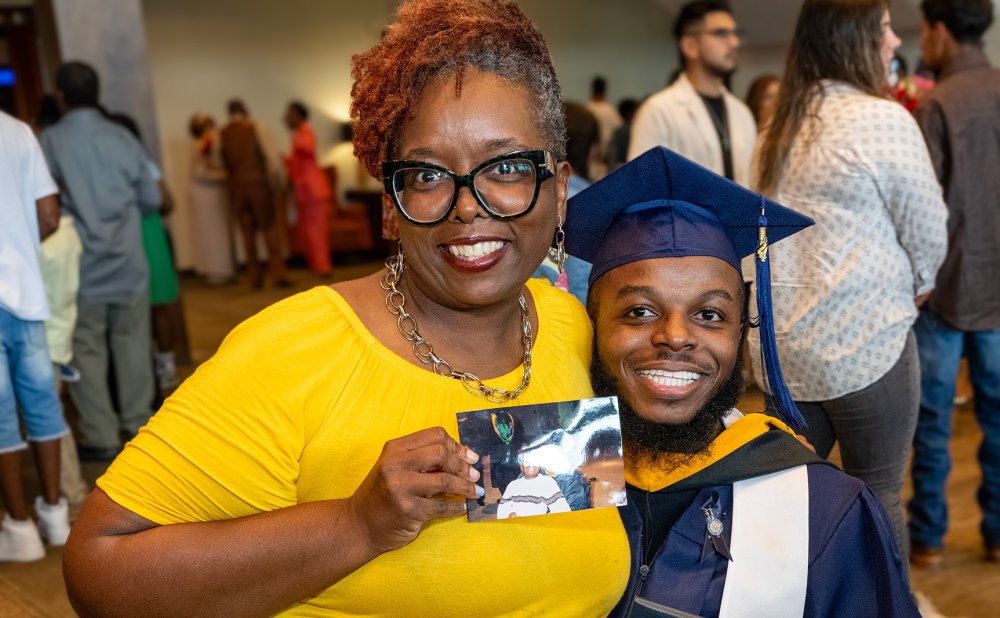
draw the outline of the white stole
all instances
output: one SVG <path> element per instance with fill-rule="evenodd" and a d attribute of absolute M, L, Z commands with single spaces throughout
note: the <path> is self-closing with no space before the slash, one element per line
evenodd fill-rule
<path fill-rule="evenodd" d="M 808 474 L 805 464 L 791 469 L 733 483 L 733 510 L 730 551 L 733 560 L 729 562 L 720 611 L 720 618 L 783 618 L 802 617 L 804 610 L 808 577 L 809 535 L 809 501 Z"/>

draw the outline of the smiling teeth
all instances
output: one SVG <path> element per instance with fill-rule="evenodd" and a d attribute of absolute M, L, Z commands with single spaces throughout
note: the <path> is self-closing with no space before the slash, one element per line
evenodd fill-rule
<path fill-rule="evenodd" d="M 675 372 L 658 370 L 650 370 L 637 372 L 640 376 L 650 380 L 661 386 L 676 387 L 686 386 L 700 379 L 701 374 L 692 372 L 682 371 Z"/>
<path fill-rule="evenodd" d="M 468 245 L 447 245 L 447 250 L 454 256 L 460 259 L 467 260 L 475 260 L 500 250 L 506 244 L 501 241 L 489 241 Z"/>

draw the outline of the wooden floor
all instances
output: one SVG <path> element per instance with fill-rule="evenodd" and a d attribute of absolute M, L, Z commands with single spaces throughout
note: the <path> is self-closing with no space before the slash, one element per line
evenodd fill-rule
<path fill-rule="evenodd" d="M 973 418 L 970 403 L 958 407 L 953 445 L 954 467 L 948 486 L 951 530 L 947 538 L 948 552 L 941 568 L 935 572 L 912 571 L 913 588 L 934 604 L 942 616 L 980 618 L 1000 616 L 1000 565 L 986 563 L 982 557 L 982 543 L 978 530 L 980 515 L 974 499 L 980 478 L 975 453 L 981 437 Z M 322 283 L 306 272 L 299 270 L 292 273 L 295 285 L 292 289 L 252 291 L 242 284 L 212 289 L 193 278 L 183 280 L 183 298 L 195 365 L 204 361 L 214 352 L 224 337 L 237 323 L 277 300 Z M 67 600 L 61 574 L 61 550 L 49 549 L 45 560 L 27 564 L 0 563 L 0 617 L 65 617 L 74 615 Z M 378 262 L 341 267 L 335 271 L 337 280 L 359 277 L 379 269 Z M 740 407 L 755 412 L 761 407 L 759 393 L 749 392 Z M 84 465 L 84 475 L 91 484 L 103 472 L 104 466 L 99 464 Z M 30 466 L 26 473 L 32 488 L 38 487 Z"/>

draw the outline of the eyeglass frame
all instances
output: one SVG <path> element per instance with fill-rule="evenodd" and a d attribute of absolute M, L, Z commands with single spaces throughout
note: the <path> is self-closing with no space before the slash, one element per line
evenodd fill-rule
<path fill-rule="evenodd" d="M 720 40 L 732 38 L 743 39 L 746 35 L 746 31 L 741 28 L 715 28 L 711 29 L 701 29 L 690 32 L 687 36 L 698 36 L 707 35 Z"/>
<path fill-rule="evenodd" d="M 500 220 L 509 220 L 521 217 L 531 212 L 536 204 L 542 183 L 556 176 L 554 156 L 546 149 L 530 149 L 507 153 L 493 157 L 481 163 L 464 175 L 457 174 L 445 167 L 434 163 L 410 160 L 387 161 L 382 163 L 382 170 L 384 190 L 391 198 L 399 214 L 411 224 L 424 226 L 435 225 L 447 220 L 456 207 L 459 192 L 463 187 L 468 188 L 477 203 L 493 218 Z M 499 162 L 515 159 L 526 159 L 535 165 L 535 190 L 529 205 L 522 212 L 512 215 L 503 215 L 494 211 L 476 189 L 474 183 L 475 176 L 484 169 Z M 443 173 L 452 179 L 454 190 L 451 203 L 441 217 L 433 221 L 417 221 L 407 214 L 401 204 L 393 186 L 393 177 L 397 171 L 408 168 L 426 168 Z"/>

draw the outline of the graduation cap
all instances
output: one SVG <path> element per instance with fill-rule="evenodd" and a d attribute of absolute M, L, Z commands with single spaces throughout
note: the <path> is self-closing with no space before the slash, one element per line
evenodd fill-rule
<path fill-rule="evenodd" d="M 567 253 L 592 263 L 589 285 L 610 270 L 632 262 L 665 257 L 710 256 L 724 260 L 741 273 L 741 258 L 755 254 L 758 319 L 763 363 L 767 384 L 765 390 L 770 407 L 792 428 L 801 429 L 805 423 L 784 383 L 776 349 L 771 302 L 768 246 L 813 224 L 811 219 L 768 199 L 708 170 L 665 148 L 658 147 L 648 151 L 570 199 L 565 228 Z"/>

